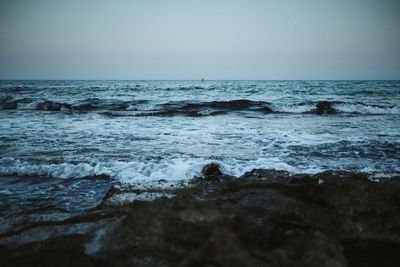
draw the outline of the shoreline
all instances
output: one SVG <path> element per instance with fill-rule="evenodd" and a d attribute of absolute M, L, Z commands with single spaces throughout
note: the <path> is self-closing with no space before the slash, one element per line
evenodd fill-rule
<path fill-rule="evenodd" d="M 366 174 L 328 171 L 314 175 L 298 175 L 276 170 L 253 170 L 240 177 L 225 176 L 216 165 L 210 164 L 203 167 L 203 177 L 197 177 L 179 187 L 164 181 L 159 181 L 160 186 L 141 188 L 115 186 L 110 189 L 99 206 L 77 215 L 65 216 L 42 214 L 40 218 L 33 217 L 9 230 L 0 234 L 0 262 L 2 266 L 26 266 L 30 265 L 53 266 L 83 265 L 88 266 L 199 266 L 208 265 L 217 266 L 400 266 L 400 234 L 400 175 L 374 182 Z"/>

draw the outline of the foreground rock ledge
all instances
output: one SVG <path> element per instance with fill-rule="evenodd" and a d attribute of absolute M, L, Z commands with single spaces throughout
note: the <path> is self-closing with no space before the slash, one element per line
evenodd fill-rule
<path fill-rule="evenodd" d="M 160 190 L 175 197 L 160 197 L 152 201 L 137 201 L 121 206 L 106 205 L 108 199 L 118 192 L 114 189 L 108 193 L 102 205 L 84 214 L 62 221 L 33 224 L 1 235 L 0 266 L 308 266 L 400 266 L 400 177 L 394 177 L 377 182 L 370 181 L 365 174 L 327 172 L 312 176 L 302 175 L 291 175 L 286 172 L 270 170 L 254 170 L 239 178 L 222 175 L 218 181 L 196 178 L 191 181 L 191 185 L 183 188 Z"/>

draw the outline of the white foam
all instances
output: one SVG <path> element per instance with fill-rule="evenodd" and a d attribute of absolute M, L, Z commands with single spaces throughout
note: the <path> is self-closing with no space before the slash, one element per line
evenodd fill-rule
<path fill-rule="evenodd" d="M 348 104 L 342 103 L 344 104 L 333 104 L 332 107 L 338 111 L 341 112 L 350 113 L 371 114 L 400 114 L 400 110 L 398 106 L 390 107 L 381 107 L 373 106 L 358 104 Z"/>
<path fill-rule="evenodd" d="M 280 105 L 271 105 L 271 107 L 275 112 L 292 113 L 303 113 L 308 112 L 316 108 L 315 104 L 306 104 L 302 105 L 290 104 L 284 104 Z"/>
<path fill-rule="evenodd" d="M 227 159 L 223 161 L 197 158 L 180 158 L 157 161 L 136 161 L 128 162 L 114 161 L 91 164 L 85 163 L 73 164 L 69 163 L 51 164 L 38 164 L 26 162 L 11 158 L 0 159 L 0 176 L 12 175 L 25 176 L 41 176 L 66 179 L 105 175 L 124 184 L 139 183 L 147 183 L 161 180 L 174 181 L 181 181 L 201 176 L 201 171 L 203 166 L 212 162 L 219 164 L 223 173 L 238 177 L 245 173 L 258 168 L 284 170 L 294 173 L 318 173 L 322 169 L 309 167 L 307 170 L 297 169 L 283 162 L 277 158 L 262 158 L 255 160 L 248 161 L 232 159 Z"/>
<path fill-rule="evenodd" d="M 161 197 L 165 197 L 172 198 L 174 195 L 166 193 L 150 192 L 132 193 L 134 192 L 122 192 L 114 195 L 108 199 L 104 202 L 108 205 L 112 205 L 119 206 L 134 202 L 135 200 L 146 201 L 152 201 L 156 199 Z"/>
<path fill-rule="evenodd" d="M 348 113 L 371 114 L 400 114 L 400 109 L 398 106 L 388 107 L 381 107 L 368 105 L 358 104 L 343 103 L 339 104 L 334 104 L 333 102 L 332 107 L 339 112 Z M 272 104 L 271 107 L 275 112 L 292 113 L 304 113 L 309 112 L 316 109 L 316 104 L 315 103 L 311 104 L 304 104 L 300 105 L 296 104 L 281 104 L 283 105 Z"/>
<path fill-rule="evenodd" d="M 108 175 L 110 174 L 107 169 L 105 169 L 98 165 L 92 166 L 87 163 L 71 164 L 67 163 L 55 164 L 34 164 L 17 160 L 12 159 L 14 158 L 4 158 L 0 160 L 0 175 L 4 176 L 8 175 L 29 176 L 44 176 L 58 178 L 80 178 L 89 176 L 102 175 Z"/>
<path fill-rule="evenodd" d="M 39 103 L 36 102 L 32 102 L 28 103 L 17 103 L 17 108 L 15 109 L 22 110 L 31 110 L 36 109 L 37 104 Z"/>

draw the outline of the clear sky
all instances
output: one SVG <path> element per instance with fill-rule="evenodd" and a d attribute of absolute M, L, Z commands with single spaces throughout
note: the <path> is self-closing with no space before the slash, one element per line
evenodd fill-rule
<path fill-rule="evenodd" d="M 394 0 L 192 0 L 66 0 L 0 0 L 0 79 L 199 79 L 203 77 L 207 79 L 400 79 L 400 0 Z"/>

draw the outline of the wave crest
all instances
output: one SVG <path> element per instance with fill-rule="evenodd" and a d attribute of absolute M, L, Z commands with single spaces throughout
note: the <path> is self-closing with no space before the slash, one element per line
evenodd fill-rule
<path fill-rule="evenodd" d="M 350 103 L 335 101 L 321 101 L 302 103 L 272 103 L 264 101 L 256 101 L 245 99 L 241 99 L 225 101 L 197 102 L 178 101 L 158 104 L 152 103 L 148 100 L 133 100 L 127 101 L 108 99 L 90 98 L 79 101 L 75 103 L 63 103 L 55 101 L 25 98 L 16 100 L 9 96 L 0 97 L 0 109 L 7 110 L 17 109 L 22 110 L 30 110 L 53 111 L 84 112 L 99 111 L 108 116 L 136 116 L 140 117 L 147 116 L 184 116 L 193 117 L 212 116 L 238 112 L 253 112 L 261 114 L 282 113 L 326 115 L 339 114 L 376 115 L 396 115 L 400 114 L 400 108 L 397 106 L 388 106 L 360 103 Z"/>
<path fill-rule="evenodd" d="M 284 169 L 290 171 L 296 171 L 292 167 L 278 160 L 268 159 L 261 159 L 250 161 L 241 162 L 233 159 L 225 162 L 202 158 L 181 158 L 167 159 L 159 161 L 138 161 L 124 162 L 118 161 L 87 163 L 80 163 L 76 164 L 68 163 L 51 164 L 43 163 L 38 164 L 11 158 L 0 159 L 0 176 L 39 176 L 65 179 L 95 177 L 108 177 L 117 180 L 122 183 L 152 182 L 163 179 L 171 181 L 187 180 L 197 176 L 201 176 L 201 171 L 204 166 L 212 162 L 216 163 L 220 166 L 223 173 L 239 177 L 244 173 L 254 168 L 269 168 Z"/>

